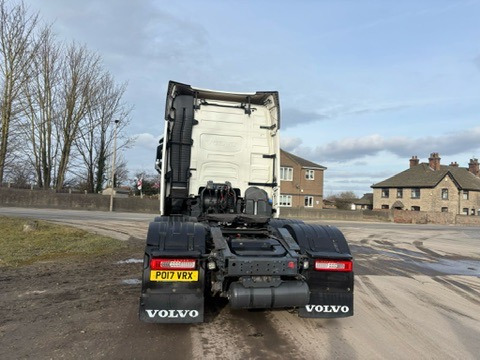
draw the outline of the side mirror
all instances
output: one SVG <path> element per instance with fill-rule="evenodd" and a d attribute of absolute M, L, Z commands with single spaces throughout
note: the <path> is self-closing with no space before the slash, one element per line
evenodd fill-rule
<path fill-rule="evenodd" d="M 159 174 L 160 173 L 161 173 L 162 164 L 163 152 L 163 138 L 161 138 L 157 147 L 156 158 L 155 164 L 155 168 Z"/>

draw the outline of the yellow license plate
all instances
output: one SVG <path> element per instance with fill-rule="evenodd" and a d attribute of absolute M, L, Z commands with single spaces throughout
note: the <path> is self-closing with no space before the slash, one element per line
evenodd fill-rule
<path fill-rule="evenodd" d="M 156 281 L 173 282 L 180 281 L 187 282 L 198 281 L 198 271 L 174 270 L 176 271 L 162 270 L 150 270 L 150 281 Z"/>

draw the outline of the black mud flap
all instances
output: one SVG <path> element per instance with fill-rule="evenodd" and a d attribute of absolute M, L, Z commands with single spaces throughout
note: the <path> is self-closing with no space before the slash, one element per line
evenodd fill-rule
<path fill-rule="evenodd" d="M 141 321 L 153 323 L 200 323 L 204 321 L 204 296 L 203 291 L 194 293 L 172 293 L 173 289 L 169 289 L 171 293 L 164 293 L 165 288 L 160 291 L 148 291 L 141 294 L 139 316 Z"/>
<path fill-rule="evenodd" d="M 163 221 L 150 223 L 146 244 L 143 270 L 142 291 L 140 298 L 139 317 L 141 321 L 152 323 L 200 323 L 204 321 L 205 262 L 201 259 L 205 251 L 205 228 L 199 223 L 185 221 L 181 222 L 167 219 Z M 195 261 L 195 267 L 190 270 L 151 270 L 151 259 L 170 259 L 174 262 L 183 259 Z"/>
<path fill-rule="evenodd" d="M 353 316 L 354 312 L 353 305 L 353 293 L 329 293 L 313 292 L 310 297 L 310 304 L 307 305 L 299 309 L 299 316 L 307 318 L 336 318 Z"/>
<path fill-rule="evenodd" d="M 309 271 L 307 283 L 309 284 L 310 292 L 310 297 L 309 304 L 299 309 L 299 316 L 311 318 L 336 318 L 353 316 L 354 312 L 354 298 L 353 294 L 354 278 L 353 272 L 332 272 L 316 271 L 312 269 Z"/>

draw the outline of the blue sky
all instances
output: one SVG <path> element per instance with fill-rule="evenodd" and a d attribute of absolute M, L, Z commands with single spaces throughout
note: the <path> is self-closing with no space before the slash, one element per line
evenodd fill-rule
<path fill-rule="evenodd" d="M 119 82 L 129 81 L 125 99 L 134 106 L 128 133 L 137 136 L 136 145 L 125 154 L 132 175 L 137 170 L 153 171 L 154 149 L 163 130 L 163 111 L 166 87 L 170 79 L 205 88 L 234 91 L 279 90 L 282 110 L 282 144 L 285 149 L 327 167 L 325 175 L 325 195 L 350 190 L 358 194 L 371 191 L 370 186 L 408 167 L 408 160 L 413 154 L 426 162 L 431 152 L 439 152 L 444 165 L 456 160 L 463 167 L 470 158 L 480 156 L 480 0 L 366 1 L 198 1 L 68 0 L 27 0 L 26 4 L 34 11 L 39 11 L 46 22 L 54 22 L 53 27 L 61 39 L 80 41 L 101 55 L 107 67 Z"/>

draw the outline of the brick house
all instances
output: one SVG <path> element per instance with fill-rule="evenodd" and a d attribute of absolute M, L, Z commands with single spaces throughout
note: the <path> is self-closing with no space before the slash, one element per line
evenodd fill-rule
<path fill-rule="evenodd" d="M 428 163 L 419 163 L 419 159 L 414 155 L 410 160 L 410 168 L 372 186 L 374 192 L 373 209 L 394 209 L 437 212 L 450 212 L 455 214 L 474 215 L 480 215 L 480 175 L 478 159 L 471 159 L 468 168 L 462 168 L 455 162 L 447 166 L 439 164 L 441 159 L 438 153 L 432 153 Z"/>
<path fill-rule="evenodd" d="M 280 206 L 284 207 L 301 208 L 321 209 L 323 206 L 323 191 L 324 173 L 325 167 L 304 159 L 285 151 L 281 149 L 280 164 L 280 188 L 281 192 L 280 199 Z"/>

